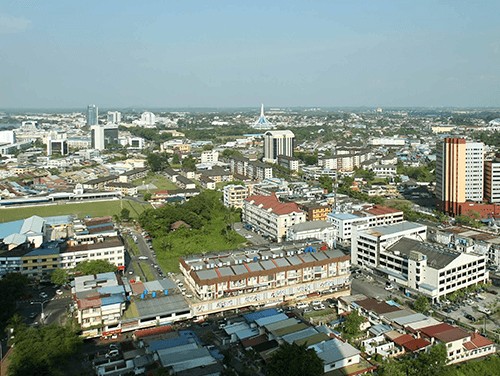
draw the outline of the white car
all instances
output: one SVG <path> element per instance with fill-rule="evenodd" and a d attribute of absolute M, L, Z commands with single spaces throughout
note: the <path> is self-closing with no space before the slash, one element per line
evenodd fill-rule
<path fill-rule="evenodd" d="M 148 257 L 146 256 L 139 256 L 138 259 L 141 260 L 148 260 Z"/>
<path fill-rule="evenodd" d="M 385 290 L 390 291 L 394 289 L 394 286 L 392 285 L 387 285 L 385 288 Z"/>
<path fill-rule="evenodd" d="M 59 289 L 54 292 L 58 295 L 62 295 L 63 293 L 63 291 Z"/>
<path fill-rule="evenodd" d="M 325 309 L 325 306 L 322 304 L 318 305 L 313 306 L 313 308 L 316 312 L 317 311 Z"/>
<path fill-rule="evenodd" d="M 320 301 L 316 301 L 318 300 L 314 301 L 311 303 L 314 307 L 315 306 L 322 305 L 322 302 Z"/>
<path fill-rule="evenodd" d="M 299 302 L 301 303 L 298 303 L 296 307 L 298 308 L 296 309 L 304 309 L 310 306 L 308 305 L 310 304 L 308 304 L 304 302 Z"/>

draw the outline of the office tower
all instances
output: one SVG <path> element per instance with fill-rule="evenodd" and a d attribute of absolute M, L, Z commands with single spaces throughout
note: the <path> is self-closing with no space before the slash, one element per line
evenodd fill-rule
<path fill-rule="evenodd" d="M 156 121 L 155 116 L 152 112 L 144 112 L 141 116 L 141 123 L 148 126 L 154 125 Z"/>
<path fill-rule="evenodd" d="M 294 133 L 288 130 L 281 131 L 268 131 L 264 133 L 264 156 L 263 161 L 265 162 L 276 163 L 279 155 L 283 155 L 289 157 L 293 157 L 293 152 L 295 145 L 295 138 Z"/>
<path fill-rule="evenodd" d="M 16 139 L 15 132 L 12 130 L 3 130 L 5 131 L 0 131 L 0 145 L 7 144 L 14 144 L 16 143 Z"/>
<path fill-rule="evenodd" d="M 60 138 L 52 139 L 50 136 L 47 140 L 47 155 L 50 156 L 54 154 L 67 155 L 69 151 L 68 146 L 68 142 L 66 138 Z"/>
<path fill-rule="evenodd" d="M 484 167 L 484 198 L 490 203 L 500 203 L 500 158 L 497 157 L 495 160 L 490 161 L 486 161 Z"/>
<path fill-rule="evenodd" d="M 444 212 L 453 216 L 460 214 L 459 206 L 467 201 L 481 202 L 483 197 L 483 161 L 484 155 L 483 150 L 485 146 L 481 143 L 468 141 L 462 138 L 445 138 L 442 142 L 437 145 L 436 164 L 436 195 L 438 208 Z"/>
<path fill-rule="evenodd" d="M 107 120 L 109 123 L 118 124 L 121 122 L 121 112 L 115 111 L 108 111 L 107 116 Z"/>
<path fill-rule="evenodd" d="M 95 105 L 89 105 L 87 108 L 87 125 L 93 126 L 98 124 L 98 107 Z"/>
<path fill-rule="evenodd" d="M 91 148 L 99 150 L 103 150 L 110 145 L 115 145 L 119 144 L 118 135 L 118 126 L 114 124 L 109 124 L 105 125 L 95 125 L 91 127 Z"/>

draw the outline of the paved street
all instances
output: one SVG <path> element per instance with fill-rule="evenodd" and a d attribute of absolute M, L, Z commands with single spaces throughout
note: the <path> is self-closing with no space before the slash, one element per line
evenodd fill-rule
<path fill-rule="evenodd" d="M 252 231 L 250 231 L 244 228 L 244 226 L 242 222 L 236 222 L 233 227 L 236 232 L 247 239 L 247 241 L 248 241 L 254 245 L 268 244 L 269 240 L 265 239 L 260 235 Z"/>

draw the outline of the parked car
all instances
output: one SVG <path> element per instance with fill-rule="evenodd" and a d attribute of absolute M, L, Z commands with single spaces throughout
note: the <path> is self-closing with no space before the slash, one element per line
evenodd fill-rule
<path fill-rule="evenodd" d="M 464 315 L 465 318 L 473 322 L 475 322 L 478 320 L 475 317 L 470 314 L 468 314 L 468 313 Z"/>
<path fill-rule="evenodd" d="M 300 302 L 297 304 L 297 308 L 300 309 L 304 309 L 310 306 L 308 305 L 310 304 L 308 304 L 304 302 Z"/>
<path fill-rule="evenodd" d="M 40 292 L 39 297 L 40 295 L 40 298 L 44 299 L 48 298 L 48 295 L 44 292 Z"/>
<path fill-rule="evenodd" d="M 54 292 L 58 295 L 62 295 L 63 293 L 63 291 L 59 289 L 58 289 Z"/>

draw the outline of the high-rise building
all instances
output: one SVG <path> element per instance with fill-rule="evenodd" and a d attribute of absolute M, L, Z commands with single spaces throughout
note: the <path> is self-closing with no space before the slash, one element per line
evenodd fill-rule
<path fill-rule="evenodd" d="M 484 198 L 490 203 L 500 203 L 500 158 L 485 162 L 484 169 Z"/>
<path fill-rule="evenodd" d="M 293 152 L 295 145 L 295 137 L 293 132 L 289 130 L 282 130 L 278 131 L 268 131 L 264 133 L 264 156 L 263 161 L 265 162 L 276 163 L 279 155 L 281 155 L 289 157 L 293 157 Z"/>
<path fill-rule="evenodd" d="M 47 141 L 47 155 L 50 156 L 54 154 L 67 155 L 69 151 L 68 146 L 68 142 L 66 138 L 58 138 L 52 139 L 50 136 Z"/>
<path fill-rule="evenodd" d="M 115 124 L 109 124 L 105 125 L 95 125 L 91 127 L 91 148 L 99 150 L 104 150 L 108 145 L 115 144 L 119 144 L 118 135 L 118 126 Z"/>
<path fill-rule="evenodd" d="M 98 123 L 98 107 L 95 105 L 88 105 L 87 110 L 87 125 L 91 126 L 99 124 Z"/>
<path fill-rule="evenodd" d="M 141 114 L 141 123 L 142 123 L 147 126 L 151 126 L 155 124 L 156 120 L 156 119 L 155 115 L 151 112 L 143 112 L 145 113 Z"/>
<path fill-rule="evenodd" d="M 121 122 L 121 118 L 122 116 L 121 112 L 115 111 L 108 111 L 107 116 L 107 120 L 109 123 L 118 124 Z"/>
<path fill-rule="evenodd" d="M 436 163 L 436 191 L 437 205 L 439 209 L 448 214 L 454 216 L 460 213 L 459 206 L 467 201 L 477 202 L 481 202 L 483 198 L 483 175 L 484 145 L 483 143 L 469 141 L 462 138 L 446 138 L 437 146 Z"/>

